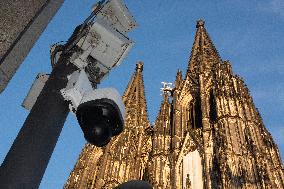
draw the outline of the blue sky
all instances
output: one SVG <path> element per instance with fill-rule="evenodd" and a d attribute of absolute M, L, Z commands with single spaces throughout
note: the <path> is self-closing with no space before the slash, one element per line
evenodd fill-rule
<path fill-rule="evenodd" d="M 161 81 L 173 82 L 178 68 L 185 73 L 195 33 L 196 20 L 202 17 L 206 21 L 205 26 L 223 60 L 229 59 L 232 64 L 234 72 L 243 77 L 250 90 L 256 106 L 260 111 L 265 124 L 278 145 L 283 159 L 284 155 L 284 70 L 284 52 L 284 40 L 283 36 L 284 26 L 284 0 L 236 0 L 232 1 L 220 0 L 202 0 L 198 1 L 186 0 L 175 1 L 171 0 L 146 0 L 140 1 L 124 0 L 139 24 L 138 28 L 129 35 L 136 43 L 129 55 L 122 64 L 111 72 L 109 77 L 99 87 L 116 87 L 122 94 L 135 68 L 135 63 L 140 60 L 144 62 L 144 78 L 149 117 L 151 122 L 155 120 L 161 100 L 160 91 Z M 0 126 L 1 130 L 0 137 L 0 162 L 2 162 L 11 145 L 29 112 L 20 106 L 38 72 L 50 73 L 51 69 L 49 57 L 49 46 L 57 42 L 66 40 L 71 34 L 75 26 L 81 23 L 88 16 L 91 6 L 96 2 L 93 0 L 66 0 L 61 8 L 31 51 L 5 91 L 0 96 Z M 62 188 L 72 169 L 85 142 L 81 131 L 74 116 L 70 114 L 66 122 L 41 184 L 40 189 L 47 189 Z"/>

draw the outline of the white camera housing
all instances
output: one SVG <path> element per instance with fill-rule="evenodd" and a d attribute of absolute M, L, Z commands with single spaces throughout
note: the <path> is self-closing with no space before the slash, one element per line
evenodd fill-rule
<path fill-rule="evenodd" d="M 131 31 L 139 25 L 137 23 L 122 0 L 112 0 L 108 2 L 97 15 L 98 19 L 101 19 L 107 22 L 108 24 L 122 33 L 125 34 L 130 31 Z"/>
<path fill-rule="evenodd" d="M 89 64 L 93 64 L 95 67 L 99 68 L 99 73 L 102 80 L 105 77 L 113 67 L 120 65 L 123 60 L 127 55 L 132 47 L 134 42 L 124 35 L 110 26 L 102 19 L 97 19 L 90 27 L 88 32 L 85 37 L 81 38 L 77 44 L 77 47 L 81 50 L 72 54 L 72 58 L 71 56 L 70 62 L 77 66 L 79 69 L 83 69 L 89 65 Z"/>
<path fill-rule="evenodd" d="M 75 72 L 69 76 L 69 81 L 66 88 L 62 89 L 61 92 L 64 99 L 70 102 L 69 105 L 71 111 L 75 113 L 80 126 L 83 131 L 85 139 L 90 143 L 99 146 L 104 146 L 110 141 L 111 137 L 115 136 L 121 133 L 123 129 L 124 125 L 125 109 L 124 104 L 121 97 L 116 89 L 112 88 L 92 89 L 91 84 L 84 70 L 75 71 Z"/>
<path fill-rule="evenodd" d="M 111 100 L 116 104 L 119 109 L 122 116 L 124 119 L 125 113 L 125 108 L 124 104 L 122 100 L 122 98 L 116 89 L 112 88 L 104 88 L 100 89 L 97 89 L 85 92 L 85 93 L 79 105 L 83 104 L 87 102 L 94 101 L 94 100 L 107 99 Z"/>
<path fill-rule="evenodd" d="M 104 98 L 110 99 L 116 103 L 120 109 L 123 116 L 125 115 L 125 109 L 124 104 L 120 95 L 117 90 L 113 88 L 93 89 L 87 75 L 84 70 L 78 70 L 74 72 L 69 76 L 68 77 L 68 82 L 66 88 L 62 89 L 61 93 L 65 100 L 69 101 L 70 103 L 69 107 L 71 112 L 75 113 L 79 105 L 88 101 L 93 100 Z"/>
<path fill-rule="evenodd" d="M 123 131 L 124 123 L 125 109 L 121 98 L 119 94 L 115 89 L 111 88 L 106 88 L 104 89 L 99 89 L 86 92 L 83 97 L 76 111 L 76 116 L 80 126 L 84 134 L 85 139 L 90 143 L 100 147 L 108 144 L 112 137 L 118 135 Z"/>
<path fill-rule="evenodd" d="M 69 107 L 71 112 L 75 113 L 84 95 L 87 91 L 92 91 L 93 89 L 91 84 L 89 80 L 87 75 L 84 70 L 78 70 L 69 75 L 68 78 L 68 82 L 66 88 L 62 89 L 61 92 L 61 93 L 65 100 L 69 101 Z"/>

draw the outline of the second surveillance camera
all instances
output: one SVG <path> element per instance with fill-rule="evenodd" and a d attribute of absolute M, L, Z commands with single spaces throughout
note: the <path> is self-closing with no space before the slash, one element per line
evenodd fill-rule
<path fill-rule="evenodd" d="M 100 147 L 108 144 L 112 137 L 117 135 L 121 133 L 123 129 L 124 121 L 124 105 L 121 98 L 119 94 L 115 89 L 111 88 L 104 89 L 98 89 L 90 91 L 85 93 L 77 109 L 76 114 L 77 119 L 84 134 L 85 139 L 90 143 Z"/>

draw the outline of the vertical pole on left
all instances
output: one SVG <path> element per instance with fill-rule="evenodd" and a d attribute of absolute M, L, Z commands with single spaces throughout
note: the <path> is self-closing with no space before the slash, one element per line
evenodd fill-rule
<path fill-rule="evenodd" d="M 54 149 L 69 112 L 68 104 L 61 95 L 60 90 L 66 87 L 68 80 L 67 76 L 69 75 L 77 69 L 74 65 L 69 63 L 68 58 L 62 56 L 54 68 L 47 82 L 33 107 L 25 121 L 24 124 L 16 138 L 1 167 L 0 178 L 0 188 L 15 189 L 34 189 L 38 188 Z"/>

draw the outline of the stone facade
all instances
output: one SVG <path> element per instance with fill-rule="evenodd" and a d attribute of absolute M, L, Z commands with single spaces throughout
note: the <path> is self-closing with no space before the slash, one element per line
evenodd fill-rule
<path fill-rule="evenodd" d="M 127 109 L 126 117 L 125 130 L 122 134 L 115 138 L 105 148 L 97 148 L 87 144 L 82 153 L 64 188 L 68 189 L 103 188 L 111 188 L 123 182 L 134 179 L 142 179 L 151 183 L 155 189 L 197 189 L 204 188 L 208 189 L 219 188 L 230 189 L 239 188 L 280 189 L 284 188 L 284 171 L 278 149 L 271 136 L 264 126 L 260 115 L 253 102 L 248 89 L 241 78 L 233 73 L 230 63 L 221 59 L 204 26 L 204 21 L 200 20 L 197 23 L 197 30 L 185 79 L 182 78 L 182 73 L 178 71 L 175 82 L 175 88 L 164 93 L 163 101 L 155 123 L 152 128 L 148 121 L 142 74 L 142 64 L 138 64 L 135 72 L 129 84 L 123 98 Z"/>

